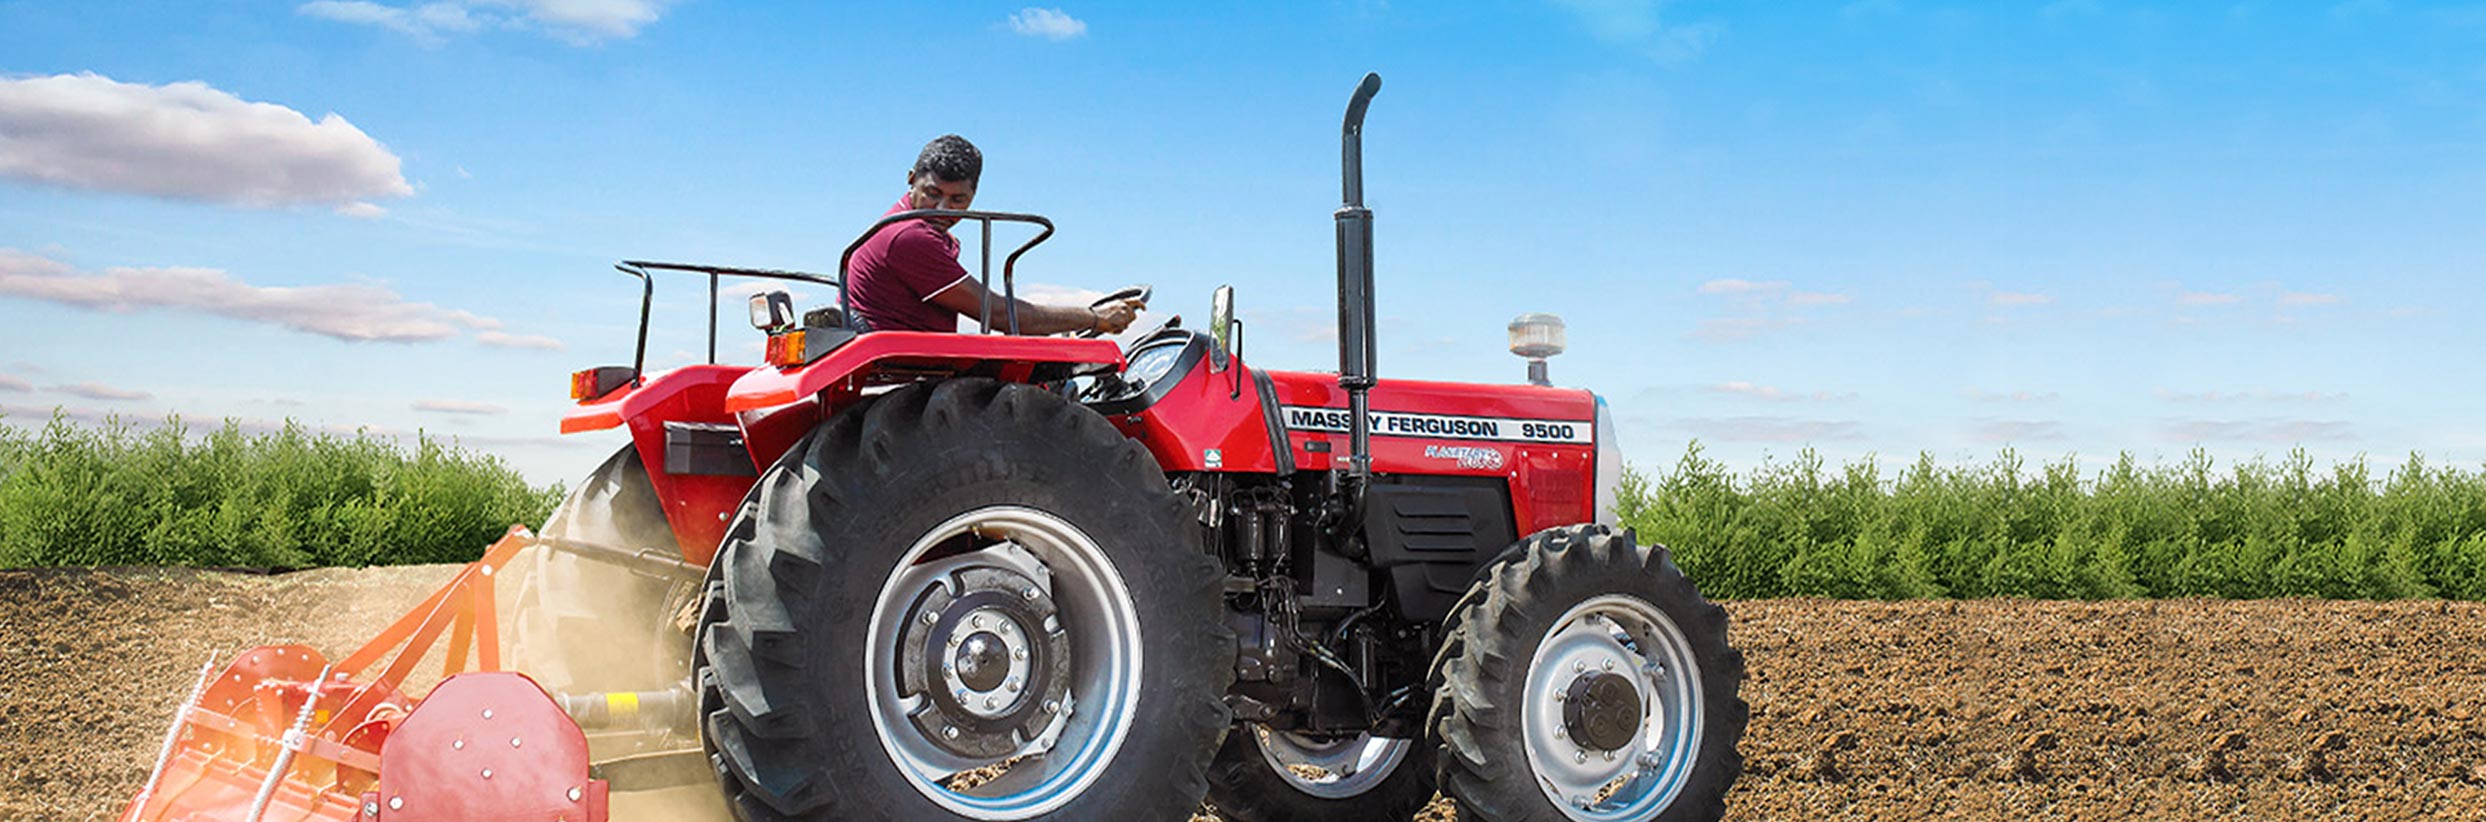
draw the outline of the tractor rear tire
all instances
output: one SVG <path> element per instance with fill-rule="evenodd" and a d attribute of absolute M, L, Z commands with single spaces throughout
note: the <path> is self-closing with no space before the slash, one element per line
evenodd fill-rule
<path fill-rule="evenodd" d="M 575 694 L 614 691 L 652 691 L 671 687 L 688 675 L 690 638 L 673 627 L 670 605 L 696 591 L 694 586 L 653 579 L 616 565 L 544 546 L 531 551 L 511 616 L 510 669 L 526 674 L 549 692 Z M 539 534 L 546 538 L 598 543 L 633 550 L 648 548 L 675 551 L 675 541 L 636 448 L 627 444 L 583 480 L 549 516 Z"/>
<path fill-rule="evenodd" d="M 1491 564 L 1448 621 L 1447 643 L 1438 659 L 1431 725 L 1440 743 L 1436 765 L 1443 790 L 1460 805 L 1462 818 L 1499 822 L 1677 822 L 1722 817 L 1725 796 L 1743 769 L 1737 746 L 1749 718 L 1738 692 L 1745 671 L 1741 653 L 1729 645 L 1725 611 L 1702 597 L 1661 546 L 1636 547 L 1632 533 L 1594 524 L 1540 531 Z"/>
<path fill-rule="evenodd" d="M 742 820 L 1180 820 L 1198 808 L 1209 758 L 1232 720 L 1222 698 L 1234 675 L 1232 632 L 1220 621 L 1222 567 L 1197 544 L 1196 528 L 1150 454 L 1088 409 L 1035 387 L 973 377 L 903 387 L 843 411 L 795 446 L 760 478 L 730 527 L 709 577 L 695 649 L 704 741 L 730 807 Z"/>
<path fill-rule="evenodd" d="M 1378 822 L 1405 822 L 1423 809 L 1435 795 L 1432 745 L 1427 740 L 1391 740 L 1363 737 L 1321 745 L 1251 723 L 1230 731 L 1210 771 L 1209 803 L 1229 822 L 1327 822 L 1331 820 L 1374 820 Z M 1346 768 L 1320 767 L 1326 773 L 1305 773 L 1293 769 L 1322 761 L 1355 760 L 1370 772 L 1342 773 Z"/>

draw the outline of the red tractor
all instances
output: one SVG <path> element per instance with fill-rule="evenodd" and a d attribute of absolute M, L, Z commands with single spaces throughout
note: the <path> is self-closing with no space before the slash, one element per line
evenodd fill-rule
<path fill-rule="evenodd" d="M 312 809 L 283 818 L 441 819 L 448 794 L 492 818 L 601 819 L 606 788 L 712 779 L 740 820 L 1183 820 L 1206 799 L 1233 821 L 1408 819 L 1442 790 L 1473 820 L 1714 820 L 1741 766 L 1743 660 L 1727 641 L 1727 619 L 1654 547 L 1608 521 L 1621 463 L 1606 405 L 1588 390 L 1376 379 L 1369 211 L 1361 206 L 1360 127 L 1379 77 L 1365 77 L 1343 122 L 1344 201 L 1337 216 L 1341 361 L 1337 374 L 1257 370 L 1245 364 L 1230 289 L 1218 289 L 1204 330 L 1173 320 L 1124 347 L 1110 340 L 858 330 L 838 308 L 797 315 L 782 290 L 753 297 L 750 316 L 767 338 L 765 366 L 694 365 L 652 375 L 642 369 L 654 270 L 708 274 L 713 359 L 718 278 L 759 277 L 837 285 L 836 278 L 795 272 L 624 262 L 643 285 L 638 362 L 576 374 L 564 432 L 626 427 L 633 441 L 582 484 L 537 538 L 520 531 L 391 633 L 334 667 L 303 648 L 289 668 L 262 659 L 249 694 L 212 673 L 175 728 L 183 740 L 213 736 L 230 767 L 168 738 L 166 763 L 125 819 L 175 818 L 176 810 L 240 805 L 164 798 L 159 784 L 175 771 L 266 782 L 251 819 L 271 804 Z M 399 696 L 402 665 L 368 684 L 348 680 L 401 640 L 415 657 L 448 626 L 458 671 L 472 632 L 484 670 L 494 669 L 490 574 L 538 546 L 514 631 L 518 667 L 554 696 L 432 708 L 453 685 L 507 674 L 459 673 L 421 701 Z M 572 753 L 573 728 L 537 760 L 505 757 L 501 784 L 464 743 L 496 734 L 491 703 L 530 721 L 556 714 L 593 733 Z M 1042 230 L 1004 259 L 1001 294 L 1013 295 L 1016 261 L 1053 232 L 1043 217 L 982 211 L 908 211 L 877 223 L 946 216 L 983 225 L 986 284 L 995 222 L 1030 222 Z M 1015 329 L 1009 311 L 985 311 L 983 331 Z M 400 752 L 417 732 L 458 743 Z"/>

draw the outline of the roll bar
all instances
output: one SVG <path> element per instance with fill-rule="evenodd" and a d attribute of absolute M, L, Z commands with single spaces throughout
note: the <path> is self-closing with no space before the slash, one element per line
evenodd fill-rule
<path fill-rule="evenodd" d="M 1014 279 L 1015 265 L 1020 257 L 1052 236 L 1056 229 L 1050 220 L 1040 215 L 992 211 L 921 209 L 890 214 L 877 221 L 842 252 L 837 276 L 792 270 L 750 268 L 626 259 L 614 267 L 642 282 L 642 301 L 632 368 L 634 385 L 642 378 L 652 304 L 653 271 L 662 270 L 707 274 L 709 282 L 708 363 L 717 363 L 719 290 L 721 277 L 747 277 L 812 283 L 838 289 L 840 313 L 853 322 L 850 301 L 843 283 L 852 255 L 870 238 L 889 225 L 912 219 L 949 217 L 978 221 L 983 229 L 981 275 L 985 299 L 979 322 L 979 334 L 992 332 L 992 292 L 990 287 L 992 246 L 991 230 L 993 222 L 1020 222 L 1040 226 L 1042 231 L 1006 256 L 1003 271 L 1007 334 L 1018 333 Z"/>
<path fill-rule="evenodd" d="M 985 299 L 979 313 L 979 333 L 991 333 L 992 291 L 990 287 L 992 246 L 992 225 L 995 221 L 1030 223 L 1041 227 L 1041 232 L 1014 250 L 1005 258 L 1003 270 L 1007 333 L 1018 334 L 1014 280 L 1015 264 L 1020 257 L 1053 235 L 1055 228 L 1050 220 L 1040 215 L 976 210 L 916 209 L 891 214 L 880 219 L 846 248 L 840 258 L 839 270 L 842 277 L 849 273 L 850 258 L 860 247 L 887 226 L 913 219 L 952 217 L 964 220 L 975 220 L 981 224 L 981 282 Z M 840 309 L 852 317 L 848 292 L 840 288 Z"/>

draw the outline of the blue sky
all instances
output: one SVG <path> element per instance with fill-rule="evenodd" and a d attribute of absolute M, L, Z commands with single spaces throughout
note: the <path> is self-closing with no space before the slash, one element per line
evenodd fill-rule
<path fill-rule="evenodd" d="M 0 3 L 0 411 L 19 424 L 50 413 L 236 419 L 454 436 L 549 482 L 579 475 L 620 438 L 553 436 L 571 369 L 628 361 L 636 291 L 609 263 L 626 256 L 829 270 L 843 244 L 897 197 L 915 149 L 942 132 L 967 134 L 988 156 L 980 206 L 1051 214 L 1063 233 L 1030 257 L 1022 277 L 1051 294 L 1152 282 L 1164 314 L 1203 315 L 1214 285 L 1237 285 L 1251 360 L 1269 368 L 1331 369 L 1336 128 L 1346 93 L 1367 69 L 1387 78 L 1368 127 L 1368 203 L 1376 210 L 1383 376 L 1514 381 L 1523 367 L 1502 349 L 1503 324 L 1526 310 L 1564 315 L 1573 349 L 1551 364 L 1557 382 L 1598 389 L 1618 407 L 1631 460 L 1662 467 L 1693 438 L 1737 466 L 1813 445 L 1829 457 L 1982 459 L 2007 444 L 2036 457 L 2174 456 L 2199 444 L 2225 459 L 2303 447 L 2323 458 L 2486 460 L 2477 327 L 2486 244 L 2486 5 L 2393 2 L 2140 4 L 2098 0 L 2037 3 L 1412 2 L 819 4 L 574 0 Z M 661 282 L 652 365 L 680 364 L 703 346 L 696 281 Z M 725 356 L 749 360 L 757 342 L 728 306 Z"/>

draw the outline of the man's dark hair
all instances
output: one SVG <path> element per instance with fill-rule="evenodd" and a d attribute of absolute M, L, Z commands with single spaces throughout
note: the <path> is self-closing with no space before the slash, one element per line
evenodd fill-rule
<path fill-rule="evenodd" d="M 980 180 L 982 161 L 980 151 L 966 139 L 953 133 L 936 138 L 925 146 L 915 163 L 912 171 L 920 176 L 928 174 L 941 182 L 975 182 Z"/>

